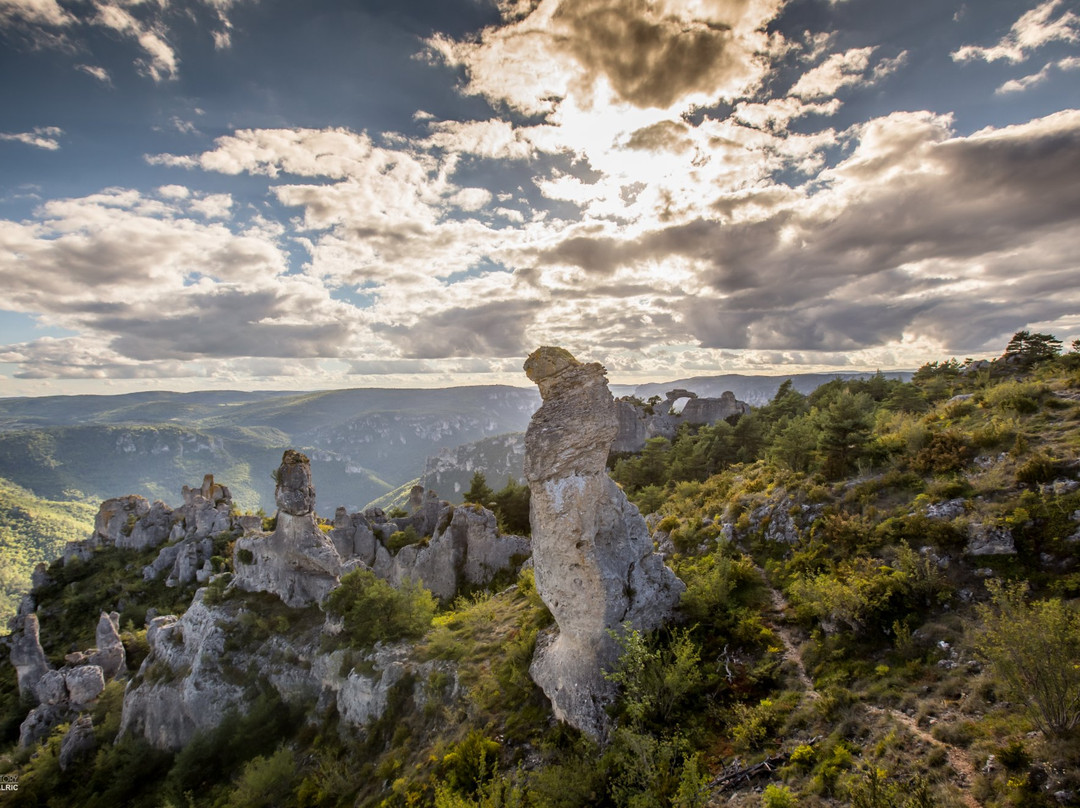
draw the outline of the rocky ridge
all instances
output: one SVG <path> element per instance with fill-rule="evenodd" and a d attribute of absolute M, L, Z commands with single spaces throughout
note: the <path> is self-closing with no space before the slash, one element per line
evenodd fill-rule
<path fill-rule="evenodd" d="M 529 539 L 499 534 L 493 513 L 475 506 L 455 507 L 419 487 L 412 491 L 410 515 L 391 518 L 378 509 L 351 514 L 341 507 L 330 524 L 318 520 L 310 464 L 305 455 L 288 449 L 275 475 L 277 511 L 274 530 L 262 531 L 262 518 L 234 513 L 228 489 L 207 476 L 200 488 L 183 488 L 184 504 L 176 509 L 138 497 L 112 498 L 101 505 L 92 537 L 69 547 L 60 563 L 84 562 L 107 547 L 139 552 L 160 547 L 156 560 L 143 569 L 146 581 L 168 574 L 168 584 L 204 583 L 181 616 L 148 614 L 146 637 L 149 653 L 137 671 L 129 675 L 116 612 L 99 619 L 96 648 L 69 654 L 63 667 L 54 670 L 42 649 L 34 593 L 25 597 L 8 642 L 21 691 L 36 704 L 23 723 L 21 742 L 29 746 L 62 721 L 71 721 L 71 738 L 64 741 L 66 763 L 78 758 L 94 740 L 89 711 L 109 680 L 127 679 L 120 735 L 135 735 L 162 749 L 179 750 L 197 733 L 214 728 L 231 711 L 244 712 L 252 697 L 253 671 L 288 704 L 337 710 L 345 724 L 361 729 L 381 716 L 393 688 L 414 680 L 422 682 L 436 670 L 452 683 L 456 681 L 452 664 L 420 660 L 408 644 L 380 645 L 365 651 L 328 650 L 341 625 L 319 605 L 352 569 L 368 569 L 394 584 L 414 579 L 448 601 L 464 588 L 488 585 L 501 570 L 515 569 L 529 556 Z M 232 565 L 236 574 L 214 573 L 213 538 L 234 537 Z M 42 564 L 34 574 L 36 587 L 50 585 L 48 569 Z M 401 548 L 393 542 L 407 531 L 419 540 Z M 420 705 L 427 696 L 419 686 L 412 699 Z"/>

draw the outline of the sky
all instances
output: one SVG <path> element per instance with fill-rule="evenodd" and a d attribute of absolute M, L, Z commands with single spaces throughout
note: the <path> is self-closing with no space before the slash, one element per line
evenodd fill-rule
<path fill-rule="evenodd" d="M 555 344 L 607 367 L 611 381 L 626 383 L 711 374 L 913 369 L 930 360 L 996 355 L 1020 328 L 1054 334 L 1069 344 L 1080 328 L 1080 0 L 175 0 L 0 0 L 0 396 L 200 389 L 300 389 L 526 383 L 520 365 L 535 347 Z"/>

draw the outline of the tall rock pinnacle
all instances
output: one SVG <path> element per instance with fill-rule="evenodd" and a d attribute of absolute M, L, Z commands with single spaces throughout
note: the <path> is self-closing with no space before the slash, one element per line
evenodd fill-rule
<path fill-rule="evenodd" d="M 556 716 L 596 738 L 603 738 L 608 730 L 605 706 L 615 697 L 614 687 L 603 675 L 616 664 L 620 648 L 612 635 L 626 625 L 645 632 L 661 624 L 671 613 L 685 587 L 654 552 L 644 519 L 606 472 L 606 459 L 618 427 L 616 408 L 601 364 L 582 364 L 563 348 L 542 347 L 529 356 L 524 366 L 527 376 L 538 385 L 543 401 L 526 431 L 525 474 L 530 486 L 533 555 L 537 590 L 557 621 L 558 635 L 539 644 L 529 673 L 552 702 Z"/>

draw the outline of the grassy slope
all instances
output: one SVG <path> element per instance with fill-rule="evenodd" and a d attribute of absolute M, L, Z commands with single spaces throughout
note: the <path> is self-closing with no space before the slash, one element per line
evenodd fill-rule
<path fill-rule="evenodd" d="M 22 594 L 30 589 L 30 575 L 34 567 L 42 561 L 50 561 L 58 556 L 67 542 L 87 538 L 92 532 L 96 509 L 88 504 L 76 502 L 57 502 L 40 498 L 7 480 L 0 478 L 0 627 L 6 627 L 7 619 L 13 615 Z"/>

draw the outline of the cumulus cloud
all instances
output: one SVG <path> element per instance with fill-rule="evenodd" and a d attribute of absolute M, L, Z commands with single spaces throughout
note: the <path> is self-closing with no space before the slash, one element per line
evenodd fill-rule
<path fill-rule="evenodd" d="M 47 150 L 57 150 L 61 147 L 58 139 L 64 132 L 59 127 L 47 126 L 45 127 L 35 127 L 31 132 L 13 133 L 0 133 L 0 141 L 17 142 Z"/>
<path fill-rule="evenodd" d="M 1070 111 L 1016 126 L 956 137 L 948 118 L 924 113 L 894 114 L 853 129 L 855 147 L 845 161 L 820 174 L 821 191 L 777 199 L 743 222 L 698 220 L 655 230 L 632 239 L 584 235 L 565 240 L 537 255 L 540 266 L 575 265 L 597 279 L 658 264 L 689 262 L 707 286 L 692 298 L 671 298 L 663 305 L 703 347 L 763 350 L 805 349 L 825 352 L 898 344 L 912 334 L 929 335 L 958 350 L 978 350 L 1018 321 L 1054 320 L 1080 307 L 1080 276 L 1068 255 L 1080 247 L 1074 224 L 1080 213 L 1080 191 L 1070 179 L 1080 167 L 1080 112 Z M 1015 267 L 1041 267 L 1018 277 Z"/>
<path fill-rule="evenodd" d="M 1057 41 L 1076 42 L 1080 35 L 1080 18 L 1068 9 L 1057 14 L 1064 0 L 1047 0 L 1023 14 L 1011 27 L 1010 31 L 993 46 L 966 45 L 951 54 L 954 61 L 982 60 L 988 62 L 1003 60 L 1013 63 L 1024 62 L 1032 52 L 1049 43 Z"/>
<path fill-rule="evenodd" d="M 439 35 L 428 41 L 430 54 L 465 69 L 469 79 L 464 91 L 504 103 L 527 114 L 553 113 L 560 100 L 572 94 L 586 107 L 609 91 L 617 101 L 640 107 L 664 108 L 696 102 L 706 103 L 734 96 L 757 84 L 767 68 L 759 55 L 770 48 L 770 39 L 764 28 L 781 7 L 781 1 L 711 0 L 696 3 L 689 0 L 584 0 L 555 2 L 527 6 L 515 5 L 510 23 L 485 29 L 475 40 L 456 41 Z"/>

